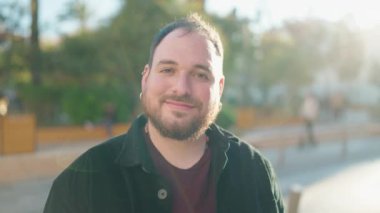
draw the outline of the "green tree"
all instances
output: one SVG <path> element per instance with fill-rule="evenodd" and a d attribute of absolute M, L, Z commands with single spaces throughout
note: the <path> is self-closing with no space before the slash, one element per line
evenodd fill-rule
<path fill-rule="evenodd" d="M 129 0 L 121 9 L 119 14 L 111 21 L 110 26 L 105 28 L 100 31 L 100 37 L 105 40 L 107 45 L 103 49 L 102 53 L 103 63 L 108 67 L 103 70 L 109 73 L 108 78 L 113 78 L 108 80 L 119 85 L 124 85 L 125 89 L 128 93 L 127 96 L 131 114 L 134 115 L 139 112 L 139 100 L 141 73 L 144 69 L 144 65 L 148 63 L 150 44 L 153 36 L 157 30 L 169 21 L 171 21 L 174 17 L 182 15 L 183 9 L 173 8 L 176 4 L 170 4 L 176 1 L 137 0 Z"/>
<path fill-rule="evenodd" d="M 65 11 L 61 14 L 59 16 L 59 20 L 62 21 L 68 21 L 72 20 L 79 23 L 79 32 L 82 33 L 86 32 L 88 29 L 88 22 L 91 16 L 91 12 L 89 11 L 88 7 L 84 2 L 83 0 L 70 0 L 70 1 L 66 3 Z"/>
<path fill-rule="evenodd" d="M 231 103 L 241 105 L 250 105 L 255 104 L 251 94 L 252 90 L 255 88 L 257 67 L 256 64 L 256 51 L 255 36 L 250 28 L 251 20 L 237 17 L 236 10 L 234 10 L 225 17 L 214 16 L 213 19 L 221 32 L 225 50 L 224 65 L 224 69 L 226 77 L 226 86 L 225 99 Z"/>
<path fill-rule="evenodd" d="M 18 82 L 23 81 L 28 81 L 28 69 L 27 52 L 28 48 L 24 36 L 24 30 L 20 22 L 25 19 L 27 14 L 26 9 L 24 5 L 17 1 L 1 1 L 0 4 L 0 85 L 0 89 L 13 85 Z"/>
<path fill-rule="evenodd" d="M 40 123 L 45 124 L 60 122 L 58 117 L 68 117 L 68 122 L 81 123 L 86 121 L 101 122 L 103 103 L 113 102 L 117 108 L 118 119 L 125 121 L 140 112 L 139 100 L 141 73 L 148 59 L 151 40 L 155 32 L 166 23 L 191 11 L 205 12 L 201 2 L 170 0 L 163 1 L 155 0 L 127 0 L 122 6 L 118 13 L 103 26 L 94 31 L 88 30 L 84 32 L 64 37 L 59 46 L 43 49 L 44 64 L 43 75 L 43 85 L 34 88 L 27 85 L 23 89 L 29 108 L 37 112 Z M 237 18 L 235 13 L 227 17 L 211 18 L 203 13 L 210 20 L 217 20 L 224 38 L 234 37 L 230 39 L 224 39 L 226 50 L 226 59 L 227 75 L 240 76 L 240 79 L 246 80 L 245 76 L 249 75 L 253 78 L 253 62 L 255 45 L 253 41 L 253 34 L 249 28 L 250 20 Z M 235 83 L 234 85 L 241 86 L 246 92 L 252 89 L 252 82 L 248 80 L 246 84 Z M 223 120 L 228 124 L 233 116 L 226 112 Z M 241 97 L 239 101 L 248 102 L 247 98 Z M 43 103 L 44 107 L 38 107 L 38 103 Z"/>
<path fill-rule="evenodd" d="M 357 35 L 348 29 L 345 25 L 333 23 L 316 19 L 304 19 L 306 20 L 287 21 L 281 26 L 267 31 L 262 34 L 259 47 L 260 55 L 258 62 L 257 83 L 264 97 L 264 102 L 267 102 L 269 92 L 277 85 L 283 85 L 286 90 L 286 96 L 285 100 L 290 100 L 288 104 L 297 104 L 297 97 L 300 90 L 311 83 L 319 73 L 326 69 L 335 71 L 341 78 L 341 80 L 346 81 L 356 77 L 361 65 L 362 55 L 362 51 L 361 42 Z M 352 49 L 347 48 L 352 44 Z"/>
<path fill-rule="evenodd" d="M 269 93 L 274 86 L 279 85 L 285 86 L 286 90 L 286 99 L 290 102 L 295 102 L 295 98 L 300 88 L 310 83 L 316 73 L 325 67 L 324 54 L 324 50 L 327 34 L 325 23 L 318 20 L 311 19 L 300 21 L 286 21 L 283 26 L 269 30 L 262 34 L 260 42 L 260 51 L 261 55 L 259 63 L 259 71 L 258 78 L 260 89 L 264 97 L 264 105 L 266 105 Z"/>
<path fill-rule="evenodd" d="M 183 15 L 181 11 L 173 7 L 172 1 L 136 0 L 130 0 L 125 2 L 118 14 L 109 21 L 109 25 L 104 26 L 95 31 L 90 31 L 66 37 L 58 47 L 47 51 L 46 76 L 49 76 L 45 84 L 57 86 L 62 90 L 57 97 L 57 102 L 62 104 L 61 110 L 68 115 L 70 121 L 77 123 L 82 123 L 87 120 L 100 121 L 102 114 L 102 103 L 113 102 L 117 107 L 119 119 L 125 121 L 139 113 L 139 100 L 141 73 L 148 60 L 150 44 L 154 33 L 164 24 L 171 20 L 179 14 Z M 89 106 L 92 110 L 87 110 Z"/>
<path fill-rule="evenodd" d="M 360 69 L 363 63 L 364 50 L 364 46 L 363 41 L 358 32 L 350 28 L 345 22 L 342 22 L 335 24 L 335 25 L 332 31 L 332 37 L 331 41 L 330 48 L 327 55 L 329 60 L 329 64 L 333 67 L 338 75 L 342 81 L 351 81 L 357 78 L 359 74 Z"/>
<path fill-rule="evenodd" d="M 297 88 L 301 85 L 306 82 L 309 77 L 308 66 L 307 62 L 302 60 L 304 56 L 297 48 L 293 39 L 284 31 L 274 29 L 263 34 L 260 43 L 260 57 L 258 61 L 257 83 L 262 95 L 262 105 L 266 107 L 270 104 L 269 96 L 272 89 L 277 85 L 285 85 L 285 87 L 289 89 L 290 85 L 293 88 Z"/>

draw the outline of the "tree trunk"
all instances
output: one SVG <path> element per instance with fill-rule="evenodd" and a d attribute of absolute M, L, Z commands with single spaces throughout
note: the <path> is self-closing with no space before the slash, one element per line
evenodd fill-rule
<path fill-rule="evenodd" d="M 41 73 L 40 75 L 41 67 L 41 54 L 39 40 L 39 33 L 38 18 L 39 8 L 38 4 L 38 0 L 31 0 L 31 34 L 30 41 L 31 47 L 30 54 L 30 68 L 32 76 L 32 84 L 37 85 L 41 84 Z"/>

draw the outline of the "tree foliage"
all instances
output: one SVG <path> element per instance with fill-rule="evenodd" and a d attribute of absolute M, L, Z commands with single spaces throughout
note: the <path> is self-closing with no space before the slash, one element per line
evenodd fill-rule
<path fill-rule="evenodd" d="M 73 19 L 82 24 L 76 33 L 62 37 L 61 42 L 55 46 L 41 46 L 41 57 L 45 60 L 40 63 L 41 85 L 32 85 L 32 73 L 28 63 L 30 47 L 28 40 L 21 34 L 23 30 L 19 22 L 26 13 L 21 4 L 10 4 L 6 7 L 0 7 L 0 25 L 6 26 L 7 36 L 5 40 L 0 37 L 0 83 L 6 87 L 17 87 L 27 109 L 37 114 L 39 124 L 53 124 L 72 123 L 81 124 L 88 121 L 98 123 L 102 122 L 104 107 L 108 102 L 115 105 L 119 121 L 128 121 L 140 112 L 139 100 L 141 73 L 148 60 L 151 40 L 155 32 L 166 23 L 191 11 L 199 12 L 216 25 L 221 34 L 225 49 L 224 72 L 226 79 L 224 110 L 218 120 L 228 127 L 234 119 L 233 106 L 259 106 L 268 107 L 272 105 L 280 107 L 279 103 L 271 101 L 272 92 L 280 86 L 287 98 L 297 95 L 299 89 L 312 82 L 316 74 L 325 69 L 335 70 L 344 82 L 355 78 L 361 65 L 363 48 L 359 36 L 353 30 L 343 23 L 333 23 L 312 19 L 286 22 L 282 25 L 260 33 L 252 31 L 253 21 L 246 18 L 239 18 L 234 10 L 226 16 L 209 15 L 205 10 L 200 1 L 158 0 L 124 0 L 120 10 L 102 26 L 94 30 L 87 28 L 86 24 L 90 14 L 84 2 L 77 0 L 72 0 L 64 12 L 66 20 Z"/>
<path fill-rule="evenodd" d="M 110 20 L 109 24 L 94 31 L 81 31 L 76 35 L 66 37 L 59 47 L 46 52 L 47 61 L 45 74 L 47 84 L 59 86 L 62 91 L 56 99 L 61 103 L 61 112 L 67 114 L 70 122 L 79 123 L 86 121 L 101 122 L 104 105 L 112 101 L 117 107 L 117 116 L 120 121 L 127 121 L 139 112 L 139 100 L 141 73 L 149 58 L 149 46 L 154 33 L 164 24 L 173 19 L 175 15 L 184 15 L 168 9 L 169 3 L 164 4 L 160 1 L 147 0 L 143 1 L 135 0 L 128 0 L 124 4 L 117 15 Z"/>
<path fill-rule="evenodd" d="M 336 71 L 341 80 L 346 81 L 351 81 L 357 78 L 363 64 L 364 56 L 364 44 L 360 33 L 359 33 L 353 29 L 350 29 L 348 25 L 343 22 L 335 24 L 331 30 L 332 38 L 329 51 L 326 55 L 335 71 Z"/>
<path fill-rule="evenodd" d="M 24 34 L 24 30 L 21 23 L 25 18 L 27 14 L 27 11 L 25 6 L 16 1 L 1 1 L 0 4 L 0 89 L 4 89 L 5 87 L 14 85 L 18 81 L 28 81 L 29 77 L 26 71 L 28 68 L 28 48 L 26 40 L 23 36 Z"/>
<path fill-rule="evenodd" d="M 259 88 L 264 96 L 264 101 L 268 99 L 269 92 L 276 86 L 283 85 L 286 90 L 284 93 L 287 99 L 294 99 L 302 88 L 313 83 L 314 79 L 325 70 L 331 70 L 336 73 L 342 81 L 348 81 L 354 79 L 358 76 L 362 63 L 363 51 L 362 42 L 357 33 L 351 30 L 343 23 L 332 23 L 316 19 L 304 19 L 306 20 L 287 21 L 280 27 L 274 28 L 263 33 L 261 37 L 259 48 L 260 56 L 257 62 L 259 67 L 257 75 Z M 295 99 L 290 101 L 296 103 Z"/>
<path fill-rule="evenodd" d="M 256 47 L 255 44 L 255 36 L 250 27 L 251 22 L 247 19 L 237 17 L 236 10 L 234 10 L 225 17 L 214 16 L 213 19 L 222 35 L 225 50 L 224 63 L 224 73 L 226 77 L 226 95 L 225 99 L 232 104 L 247 105 L 252 105 L 253 101 L 250 92 L 251 94 L 252 85 L 256 84 L 256 77 L 257 68 L 255 60 Z"/>
<path fill-rule="evenodd" d="M 88 28 L 88 22 L 90 18 L 91 14 L 87 6 L 83 1 L 84 0 L 71 0 L 66 3 L 66 5 L 65 9 L 58 17 L 60 21 L 75 21 L 79 23 L 79 31 L 81 32 L 85 32 Z"/>

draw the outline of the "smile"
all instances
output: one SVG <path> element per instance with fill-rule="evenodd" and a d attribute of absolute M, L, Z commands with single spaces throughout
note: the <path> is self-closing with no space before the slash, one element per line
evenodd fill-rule
<path fill-rule="evenodd" d="M 178 109 L 187 110 L 193 109 L 195 106 L 192 104 L 187 103 L 183 102 L 176 101 L 172 100 L 166 100 L 164 103 L 170 106 Z"/>

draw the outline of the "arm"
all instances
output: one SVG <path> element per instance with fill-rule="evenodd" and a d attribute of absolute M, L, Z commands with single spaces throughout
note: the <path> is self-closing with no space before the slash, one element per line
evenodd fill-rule
<path fill-rule="evenodd" d="M 283 213 L 284 211 L 284 206 L 283 199 L 281 193 L 281 191 L 278 185 L 276 176 L 272 166 L 271 165 L 269 161 L 265 158 L 261 156 L 260 157 L 260 162 L 256 165 L 261 167 L 261 168 L 255 171 L 262 171 L 262 173 L 259 177 L 258 180 L 258 184 L 261 188 L 260 190 L 262 191 L 264 207 L 273 206 L 273 204 L 276 208 L 278 210 L 274 212 Z M 266 211 L 269 212 L 273 212 L 271 211 Z"/>
<path fill-rule="evenodd" d="M 63 172 L 53 183 L 53 184 L 49 193 L 49 195 L 44 208 L 44 213 L 59 213 L 84 212 L 77 208 L 75 202 L 73 201 L 73 197 L 75 192 L 71 191 L 67 181 L 68 177 Z"/>
<path fill-rule="evenodd" d="M 54 181 L 50 190 L 44 209 L 44 213 L 83 213 L 88 212 L 88 208 L 86 207 L 88 203 L 88 190 L 89 182 L 90 177 L 88 172 L 86 172 L 91 164 L 89 158 L 85 156 L 81 156 L 72 164 L 61 173 Z"/>

